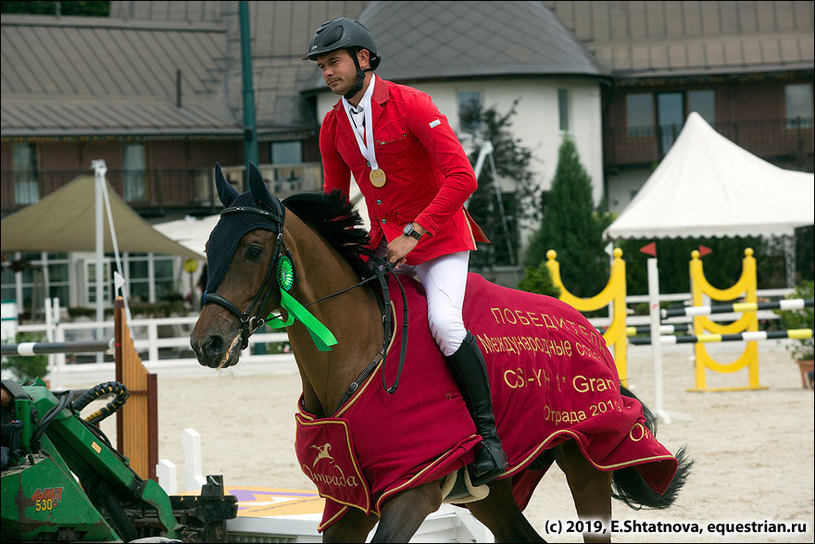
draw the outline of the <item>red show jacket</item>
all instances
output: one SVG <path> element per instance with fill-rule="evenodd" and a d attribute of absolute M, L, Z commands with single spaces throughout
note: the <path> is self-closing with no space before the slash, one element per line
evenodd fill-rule
<path fill-rule="evenodd" d="M 378 247 L 383 235 L 389 241 L 401 235 L 406 224 L 415 221 L 429 232 L 407 256 L 407 263 L 413 265 L 447 254 L 476 249 L 475 241 L 489 242 L 486 236 L 464 208 L 464 204 L 477 187 L 475 175 L 463 148 L 444 115 L 440 113 L 428 95 L 413 88 L 377 78 L 371 102 L 376 160 L 388 178 L 382 188 L 374 187 L 369 180 L 370 166 L 361 153 L 341 100 L 326 115 L 321 126 L 320 147 L 324 172 L 324 191 L 329 192 L 338 189 L 348 197 L 352 173 L 365 199 L 371 223 L 370 232 L 372 248 Z"/>

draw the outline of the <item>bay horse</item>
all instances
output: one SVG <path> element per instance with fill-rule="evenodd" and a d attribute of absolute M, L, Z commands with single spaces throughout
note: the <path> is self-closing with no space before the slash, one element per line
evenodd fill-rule
<path fill-rule="evenodd" d="M 216 187 L 225 209 L 207 244 L 209 275 L 201 312 L 191 334 L 191 345 L 201 365 L 219 369 L 235 365 L 251 334 L 269 320 L 285 326 L 302 383 L 298 420 L 307 425 L 339 414 L 355 389 L 364 389 L 379 369 L 386 389 L 383 355 L 397 330 L 391 323 L 385 286 L 366 281 L 383 275 L 369 263 L 375 258 L 366 254 L 368 236 L 357 213 L 342 195 L 303 194 L 291 196 L 282 202 L 272 195 L 257 168 L 250 163 L 248 178 L 249 191 L 239 194 L 225 179 L 216 164 Z M 610 542 L 611 498 L 617 498 L 633 508 L 666 508 L 673 503 L 692 466 L 682 447 L 672 460 L 675 471 L 670 473 L 661 494 L 652 490 L 634 466 L 601 470 L 586 458 L 578 441 L 559 439 L 537 449 L 524 462 L 524 467 L 541 475 L 554 463 L 564 471 L 580 519 L 591 523 L 583 533 L 584 541 Z M 373 541 L 407 542 L 429 514 L 437 510 L 442 502 L 443 477 L 435 477 L 416 486 L 401 486 L 376 509 L 346 506 L 323 527 L 323 541 L 363 541 L 378 522 Z M 488 495 L 464 504 L 489 529 L 499 542 L 544 542 L 523 514 L 512 488 L 521 473 L 510 471 L 489 483 Z M 341 457 L 338 447 L 326 443 L 306 446 L 320 452 L 302 465 L 307 474 L 319 463 Z M 638 439 L 655 432 L 655 419 L 648 409 L 636 402 L 636 409 L 645 422 Z M 347 470 L 326 485 L 355 481 L 362 473 Z M 585 377 L 585 383 L 604 388 L 608 380 Z M 405 367 L 405 380 L 415 372 L 412 359 Z M 616 393 L 635 399 L 622 385 Z M 554 298 L 549 300 L 554 307 L 568 306 Z M 418 435 L 412 439 L 418 448 L 425 444 Z M 389 439 L 381 436 L 381 447 L 386 449 Z M 511 440 L 502 438 L 506 448 L 511 449 Z M 446 412 L 439 412 L 436 419 L 447 419 Z M 277 311 L 288 319 L 271 317 Z M 612 375 L 619 386 L 615 367 Z M 374 385 L 368 391 L 381 389 Z"/>

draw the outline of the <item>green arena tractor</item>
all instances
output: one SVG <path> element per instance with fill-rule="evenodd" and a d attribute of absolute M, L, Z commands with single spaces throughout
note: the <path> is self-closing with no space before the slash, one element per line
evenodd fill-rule
<path fill-rule="evenodd" d="M 123 406 L 129 393 L 120 382 L 107 382 L 85 391 L 50 391 L 42 380 L 36 378 L 32 383 L 2 380 L 2 521 L 0 525 L 0 540 L 36 542 L 52 541 L 185 542 L 222 542 L 227 540 L 226 521 L 237 515 L 237 497 L 225 494 L 221 476 L 208 476 L 200 496 L 170 496 L 153 480 L 140 478 L 130 467 L 128 460 L 117 452 L 97 424 Z M 86 419 L 79 412 L 92 401 L 113 394 L 115 399 Z"/>

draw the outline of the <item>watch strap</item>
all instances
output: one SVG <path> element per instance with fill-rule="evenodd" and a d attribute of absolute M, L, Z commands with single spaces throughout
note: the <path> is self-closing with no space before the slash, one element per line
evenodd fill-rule
<path fill-rule="evenodd" d="M 412 223 L 408 223 L 403 230 L 403 235 L 410 236 L 419 241 L 421 240 L 422 236 L 413 226 Z"/>

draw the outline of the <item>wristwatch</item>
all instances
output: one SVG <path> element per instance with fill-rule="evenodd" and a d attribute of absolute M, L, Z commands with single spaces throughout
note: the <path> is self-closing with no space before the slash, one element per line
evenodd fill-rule
<path fill-rule="evenodd" d="M 414 238 L 418 241 L 422 239 L 422 235 L 414 228 L 412 223 L 408 223 L 403 230 L 403 234 L 406 236 L 410 236 Z"/>

